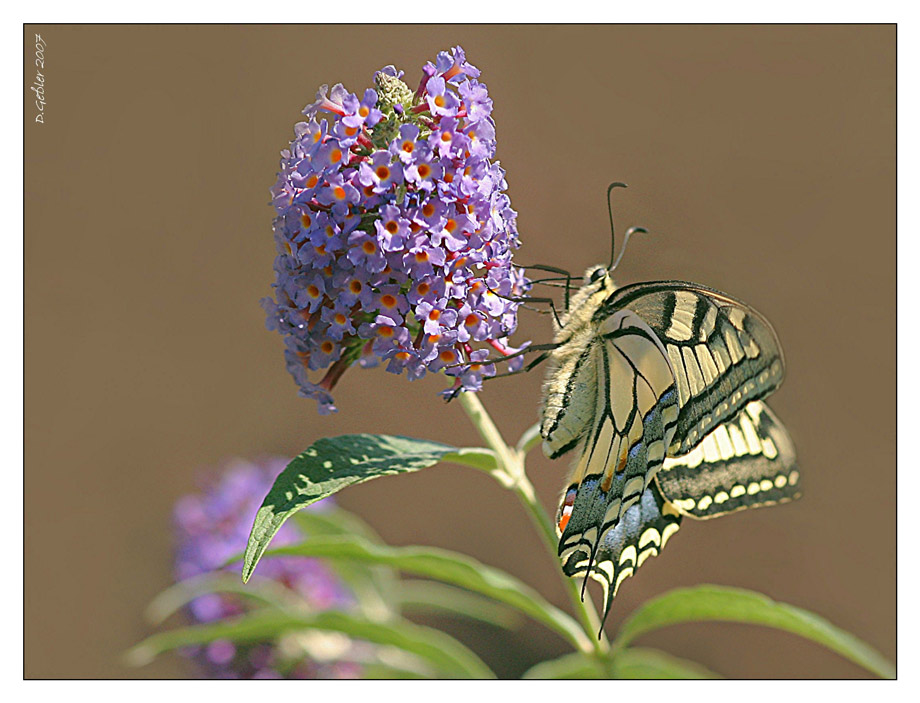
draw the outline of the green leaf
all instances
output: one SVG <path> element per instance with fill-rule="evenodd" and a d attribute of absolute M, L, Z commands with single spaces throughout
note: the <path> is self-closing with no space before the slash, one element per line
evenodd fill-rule
<path fill-rule="evenodd" d="M 643 604 L 623 625 L 613 645 L 614 650 L 624 647 L 641 634 L 666 626 L 693 621 L 723 621 L 764 625 L 794 633 L 823 645 L 884 678 L 895 678 L 895 667 L 877 651 L 851 634 L 838 628 L 820 616 L 794 606 L 774 601 L 759 593 L 747 590 L 709 585 L 704 585 L 693 588 L 676 589 Z"/>
<path fill-rule="evenodd" d="M 528 679 L 704 679 L 721 677 L 696 663 L 678 658 L 657 650 L 645 648 L 629 648 L 621 651 L 613 661 L 601 661 L 596 658 L 580 652 L 567 654 L 559 658 L 542 662 L 529 669 L 522 677 Z"/>
<path fill-rule="evenodd" d="M 374 662 L 361 665 L 361 678 L 369 680 L 398 680 L 409 679 L 416 680 L 430 678 L 422 673 L 410 670 L 387 666 L 379 663 Z"/>
<path fill-rule="evenodd" d="M 531 668 L 523 674 L 522 678 L 527 679 L 599 679 L 608 678 L 599 662 L 595 659 L 579 652 L 564 655 L 558 658 L 541 662 Z"/>
<path fill-rule="evenodd" d="M 258 580 L 247 586 L 243 585 L 235 575 L 227 572 L 211 572 L 181 581 L 160 592 L 147 607 L 145 615 L 149 622 L 155 625 L 161 623 L 174 613 L 198 597 L 211 593 L 232 593 L 247 599 L 275 607 L 302 607 L 306 604 L 297 593 L 272 580 Z"/>
<path fill-rule="evenodd" d="M 352 562 L 338 561 L 328 565 L 353 592 L 363 613 L 372 620 L 387 620 L 398 611 L 398 577 L 394 570 L 385 566 L 363 564 Z M 376 532 L 356 515 L 337 506 L 326 510 L 303 510 L 295 514 L 292 518 L 307 536 L 360 536 L 372 542 L 381 542 Z"/>
<path fill-rule="evenodd" d="M 488 448 L 462 448 L 443 456 L 442 461 L 453 463 L 460 465 L 466 466 L 490 473 L 494 471 L 498 470 L 498 462 L 494 452 Z"/>
<path fill-rule="evenodd" d="M 631 647 L 620 652 L 613 661 L 613 674 L 615 678 L 622 679 L 710 679 L 723 677 L 694 662 L 676 657 L 656 649 Z"/>
<path fill-rule="evenodd" d="M 432 466 L 450 453 L 459 459 L 461 450 L 440 443 L 395 436 L 358 434 L 320 439 L 290 463 L 277 478 L 257 514 L 249 538 L 244 557 L 242 580 L 247 581 L 271 540 L 286 520 L 295 512 L 350 485 L 386 475 L 417 471 Z"/>
<path fill-rule="evenodd" d="M 132 666 L 141 666 L 150 662 L 158 654 L 185 646 L 205 644 L 222 638 L 240 643 L 265 641 L 296 630 L 316 630 L 340 632 L 353 637 L 379 644 L 393 646 L 420 657 L 447 676 L 465 678 L 494 678 L 494 674 L 476 655 L 456 640 L 441 632 L 402 620 L 393 621 L 385 624 L 368 620 L 342 611 L 328 611 L 310 614 L 268 610 L 262 610 L 239 618 L 174 630 L 156 634 L 139 643 L 125 654 L 125 662 Z"/>
<path fill-rule="evenodd" d="M 525 455 L 534 447 L 541 442 L 540 422 L 531 426 L 522 434 L 517 443 L 516 448 L 521 454 Z"/>
<path fill-rule="evenodd" d="M 523 619 L 518 611 L 465 589 L 432 581 L 411 580 L 401 582 L 399 592 L 399 603 L 402 609 L 414 613 L 447 614 L 475 620 L 505 629 L 517 629 L 521 624 Z"/>
<path fill-rule="evenodd" d="M 382 542 L 381 538 L 368 524 L 355 514 L 336 505 L 330 508 L 298 512 L 292 517 L 304 533 L 310 536 L 319 535 L 355 535 L 373 542 Z M 329 504 L 323 504 L 323 508 Z"/>
<path fill-rule="evenodd" d="M 323 538 L 308 540 L 299 544 L 272 549 L 269 554 L 299 555 L 335 559 L 350 559 L 388 565 L 405 572 L 438 580 L 460 586 L 508 604 L 553 629 L 579 649 L 585 651 L 594 648 L 574 619 L 545 600 L 533 589 L 517 579 L 497 569 L 485 565 L 467 556 L 441 549 L 417 547 L 390 547 L 357 539 Z"/>

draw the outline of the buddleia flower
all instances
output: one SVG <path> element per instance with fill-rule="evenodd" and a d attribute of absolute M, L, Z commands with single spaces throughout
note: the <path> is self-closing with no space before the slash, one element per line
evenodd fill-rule
<path fill-rule="evenodd" d="M 389 65 L 374 76 L 374 86 L 356 95 L 340 85 L 320 87 L 315 100 L 304 109 L 306 120 L 295 125 L 293 142 L 283 152 L 277 180 L 271 191 L 276 245 L 274 296 L 263 300 L 268 328 L 285 336 L 285 361 L 303 396 L 317 400 L 320 414 L 336 411 L 330 391 L 351 365 L 377 366 L 414 380 L 432 372 L 444 373 L 452 382 L 443 394 L 480 390 L 483 379 L 496 374 L 494 363 L 481 363 L 492 351 L 509 355 L 517 351 L 507 340 L 517 327 L 518 298 L 531 287 L 527 277 L 512 262 L 512 251 L 519 246 L 515 212 L 510 205 L 504 171 L 495 160 L 495 127 L 487 88 L 459 46 L 425 65 L 418 88 L 414 91 L 402 80 L 404 73 Z M 510 371 L 520 367 L 520 356 L 509 362 Z"/>
<path fill-rule="evenodd" d="M 174 578 L 180 581 L 223 569 L 238 578 L 239 565 L 224 566 L 227 560 L 243 551 L 246 545 L 253 515 L 258 509 L 262 499 L 286 464 L 282 458 L 255 462 L 234 460 L 215 472 L 203 474 L 200 490 L 177 501 L 174 510 L 175 546 Z M 208 678 L 358 678 L 362 670 L 358 662 L 372 656 L 374 645 L 353 641 L 343 635 L 323 638 L 306 633 L 292 633 L 276 639 L 239 644 L 226 640 L 218 640 L 203 646 L 184 649 L 183 653 L 195 662 L 201 675 Z M 316 611 L 354 607 L 352 592 L 320 561 L 305 557 L 283 556 L 263 559 L 257 579 L 274 581 L 302 599 L 304 606 Z M 229 593 L 210 593 L 194 599 L 187 608 L 187 616 L 195 623 L 208 623 L 244 615 L 254 601 Z M 278 546 L 301 541 L 306 535 L 291 521 L 283 526 L 273 541 Z M 328 498 L 310 507 L 315 510 L 329 509 L 330 504 Z"/>

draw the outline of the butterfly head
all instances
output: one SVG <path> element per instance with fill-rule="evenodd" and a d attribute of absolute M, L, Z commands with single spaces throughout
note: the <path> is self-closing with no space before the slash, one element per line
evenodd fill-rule
<path fill-rule="evenodd" d="M 596 306 L 617 289 L 612 276 L 612 270 L 603 265 L 595 265 L 587 269 L 583 277 L 583 283 L 580 292 L 586 299 L 592 301 L 592 307 Z"/>
<path fill-rule="evenodd" d="M 616 287 L 606 265 L 596 265 L 588 268 L 583 277 L 581 287 L 571 300 L 566 312 L 561 318 L 557 327 L 556 343 L 564 341 L 571 334 L 580 329 L 589 321 L 606 298 L 615 291 Z"/>
<path fill-rule="evenodd" d="M 591 285 L 601 283 L 610 277 L 606 266 L 600 265 L 590 267 L 586 272 L 583 279 L 586 285 Z"/>

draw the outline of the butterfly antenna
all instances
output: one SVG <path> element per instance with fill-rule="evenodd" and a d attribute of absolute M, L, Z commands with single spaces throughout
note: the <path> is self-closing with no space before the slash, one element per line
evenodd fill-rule
<path fill-rule="evenodd" d="M 620 252 L 615 261 L 607 271 L 612 271 L 616 269 L 625 252 L 629 240 L 633 233 L 639 232 L 644 233 L 648 233 L 648 230 L 643 227 L 631 227 L 625 232 L 624 239 Z"/>
<path fill-rule="evenodd" d="M 612 212 L 611 193 L 614 188 L 620 187 L 624 188 L 628 187 L 627 184 L 620 182 L 613 182 L 608 186 L 607 195 L 608 212 L 609 216 L 611 236 L 611 246 L 610 265 L 608 266 L 608 270 L 612 269 L 614 265 L 613 263 L 615 252 L 615 233 L 614 222 Z"/>

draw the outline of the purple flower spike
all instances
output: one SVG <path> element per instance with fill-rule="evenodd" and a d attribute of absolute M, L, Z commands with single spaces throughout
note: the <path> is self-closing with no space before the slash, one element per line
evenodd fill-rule
<path fill-rule="evenodd" d="M 519 243 L 504 172 L 494 160 L 496 143 L 491 98 L 459 46 L 426 64 L 418 90 L 411 90 L 395 67 L 388 65 L 375 74 L 375 88 L 352 94 L 340 85 L 322 87 L 304 111 L 307 120 L 295 124 L 295 138 L 283 153 L 277 181 L 271 189 L 276 247 L 274 297 L 263 301 L 268 327 L 284 336 L 286 365 L 304 396 L 316 400 L 321 413 L 335 412 L 331 391 L 346 369 L 355 363 L 368 368 L 384 362 L 388 372 L 406 373 L 411 380 L 442 370 L 463 390 L 476 390 L 495 370 L 483 360 L 500 355 L 517 324 L 518 298 L 531 286 L 523 271 L 512 266 L 512 253 Z M 320 381 L 310 378 L 313 372 L 322 372 Z"/>
<path fill-rule="evenodd" d="M 238 577 L 240 564 L 224 567 L 225 561 L 244 550 L 254 514 L 277 476 L 288 462 L 280 457 L 254 462 L 233 459 L 217 471 L 201 475 L 199 491 L 179 499 L 174 506 L 175 551 L 174 569 L 176 581 L 203 576 L 221 569 Z M 340 657 L 343 661 L 312 658 L 308 647 L 297 651 L 271 638 L 236 644 L 228 640 L 218 639 L 202 647 L 180 650 L 194 661 L 202 677 L 226 679 L 279 678 L 314 678 L 361 677 L 362 669 L 353 665 L 354 660 L 368 658 L 367 644 L 344 639 Z M 353 595 L 321 561 L 307 557 L 284 556 L 264 558 L 252 582 L 273 583 L 301 599 L 305 607 L 315 611 L 352 608 L 356 604 Z M 231 593 L 209 593 L 193 600 L 185 610 L 193 622 L 204 624 L 243 615 L 254 607 L 254 601 Z M 277 546 L 295 544 L 307 536 L 293 520 L 281 527 L 273 542 Z M 311 505 L 309 510 L 324 511 L 333 506 L 330 498 Z"/>

